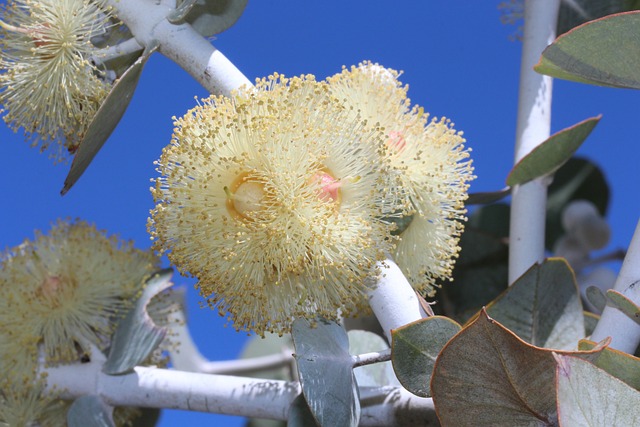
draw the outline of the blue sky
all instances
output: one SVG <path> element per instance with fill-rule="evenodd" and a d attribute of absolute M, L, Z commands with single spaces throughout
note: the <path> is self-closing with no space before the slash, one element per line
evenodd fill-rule
<path fill-rule="evenodd" d="M 385 2 L 379 1 L 254 1 L 234 27 L 218 36 L 213 43 L 252 80 L 276 72 L 287 75 L 314 74 L 319 80 L 366 59 L 404 72 L 400 80 L 410 85 L 409 96 L 434 116 L 448 116 L 465 133 L 478 177 L 472 184 L 472 192 L 501 189 L 512 164 L 521 44 L 508 39 L 516 28 L 500 24 L 496 1 L 470 1 L 466 0 Z M 177 66 L 158 54 L 150 58 L 131 104 L 123 120 L 79 182 L 64 198 L 59 195 L 69 165 L 56 165 L 5 127 L 0 125 L 0 183 L 2 190 L 0 248 L 16 246 L 36 229 L 45 230 L 59 217 L 81 218 L 146 248 L 151 243 L 145 229 L 149 210 L 153 207 L 149 180 L 157 176 L 153 163 L 170 140 L 173 116 L 180 116 L 195 105 L 194 97 L 205 97 L 207 92 Z M 554 132 L 602 112 L 603 119 L 578 153 L 593 160 L 603 169 L 612 190 L 608 218 L 612 227 L 611 249 L 628 246 L 640 212 L 640 199 L 637 192 L 640 124 L 635 106 L 640 98 L 634 91 L 593 87 L 567 82 L 555 81 L 552 128 Z M 247 335 L 233 331 L 213 310 L 199 308 L 193 280 L 175 275 L 175 283 L 188 287 L 189 313 L 194 336 L 203 353 L 211 359 L 236 358 Z M 167 411 L 159 426 L 195 425 L 242 426 L 241 418 Z"/>

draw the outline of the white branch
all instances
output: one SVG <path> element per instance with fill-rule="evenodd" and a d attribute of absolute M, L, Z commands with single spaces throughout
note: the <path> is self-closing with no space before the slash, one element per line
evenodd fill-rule
<path fill-rule="evenodd" d="M 136 367 L 133 373 L 113 376 L 104 374 L 92 363 L 47 369 L 48 389 L 60 393 L 62 398 L 71 399 L 88 394 L 97 394 L 110 406 L 128 406 L 178 409 L 250 417 L 286 420 L 291 403 L 301 392 L 300 383 L 230 376 L 201 374 L 145 367 Z M 363 387 L 360 391 L 362 406 L 361 426 L 438 426 L 432 399 L 416 397 L 400 387 Z"/>
<path fill-rule="evenodd" d="M 353 366 L 358 367 L 376 363 L 390 361 L 391 359 L 391 349 L 388 349 L 377 352 L 373 352 L 356 355 L 352 356 Z"/>
<path fill-rule="evenodd" d="M 169 335 L 176 346 L 168 346 L 172 365 L 176 369 L 182 371 L 215 374 L 238 375 L 289 366 L 293 366 L 294 360 L 292 354 L 294 349 L 284 349 L 279 353 L 258 357 L 244 359 L 220 361 L 210 361 L 201 354 L 190 333 L 183 308 L 170 312 L 168 321 Z M 182 300 L 184 298 L 182 289 L 180 293 L 176 292 L 176 297 Z"/>
<path fill-rule="evenodd" d="M 423 318 L 427 316 L 422 307 L 418 299 L 414 290 L 395 262 L 388 259 L 383 262 L 378 263 L 381 273 L 377 280 L 376 287 L 369 292 L 369 303 L 381 326 L 390 343 L 391 341 L 391 330 Z"/>
<path fill-rule="evenodd" d="M 550 136 L 552 86 L 552 78 L 535 73 L 532 68 L 538 60 L 544 48 L 554 40 L 560 0 L 526 0 L 524 15 L 525 21 L 523 39 L 515 155 L 515 164 Z M 544 245 L 547 184 L 543 178 L 515 187 L 512 192 L 510 231 L 509 278 L 510 285 L 534 264 L 544 259 Z"/>
<path fill-rule="evenodd" d="M 158 48 L 160 52 L 178 64 L 211 93 L 229 96 L 231 91 L 243 85 L 251 85 L 251 83 L 224 55 L 212 46 L 210 42 L 198 33 L 189 24 L 173 25 L 166 18 L 172 9 L 165 4 L 139 0 L 107 0 L 107 4 L 117 10 L 117 15 L 128 27 L 140 45 L 148 47 L 158 44 Z"/>
<path fill-rule="evenodd" d="M 593 341 L 600 341 L 609 335 L 612 339 L 611 347 L 627 353 L 633 354 L 640 343 L 640 325 L 616 308 L 607 305 L 604 310 L 598 323 L 591 337 Z M 639 221 L 614 287 L 615 290 L 621 293 L 635 304 L 640 306 L 640 221 Z"/>
<path fill-rule="evenodd" d="M 96 64 L 103 64 L 116 58 L 134 53 L 144 49 L 135 38 L 130 38 L 116 45 L 101 49 L 92 56 L 92 62 Z"/>

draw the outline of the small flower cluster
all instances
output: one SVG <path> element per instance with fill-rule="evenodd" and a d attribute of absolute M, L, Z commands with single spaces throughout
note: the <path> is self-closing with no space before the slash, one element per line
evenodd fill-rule
<path fill-rule="evenodd" d="M 3 297 L 0 301 L 0 364 L 2 368 L 0 379 L 0 421 L 13 425 L 32 425 L 26 420 L 37 421 L 39 425 L 63 425 L 54 420 L 63 419 L 69 404 L 55 400 L 42 394 L 43 379 L 37 375 L 42 367 L 80 362 L 91 355 L 91 347 L 104 351 L 109 346 L 112 334 L 118 322 L 142 290 L 146 278 L 158 269 L 158 260 L 151 252 L 138 250 L 114 236 L 108 237 L 93 226 L 81 221 L 71 222 L 59 221 L 47 235 L 37 232 L 34 241 L 27 240 L 17 247 L 0 254 L 0 287 Z"/>
<path fill-rule="evenodd" d="M 472 171 L 462 137 L 446 119 L 429 121 L 420 107 L 411 107 L 404 87 L 397 81 L 398 73 L 367 62 L 319 83 L 311 76 L 288 78 L 276 75 L 258 81 L 256 87 L 239 90 L 230 98 L 211 96 L 177 121 L 172 143 L 164 149 L 158 164 L 159 177 L 152 191 L 156 203 L 148 225 L 157 251 L 165 252 L 180 271 L 197 277 L 201 294 L 240 330 L 264 332 L 287 333 L 294 318 L 320 316 L 332 319 L 368 311 L 366 294 L 375 286 L 370 279 L 381 273 L 379 262 L 392 253 L 418 290 L 432 292 L 435 279 L 450 276 L 465 213 L 463 205 Z M 411 223 L 398 237 L 393 235 L 397 218 Z"/>
<path fill-rule="evenodd" d="M 399 72 L 366 62 L 350 68 L 328 79 L 333 94 L 345 102 L 354 117 L 360 115 L 369 123 L 382 127 L 386 137 L 384 157 L 389 160 L 393 171 L 399 178 L 400 187 L 394 191 L 403 196 L 404 215 L 412 218 L 405 230 L 400 230 L 400 240 L 394 252 L 394 259 L 416 289 L 433 296 L 435 280 L 451 278 L 454 261 L 459 251 L 458 242 L 466 212 L 464 202 L 467 197 L 468 181 L 474 178 L 468 149 L 463 146 L 465 140 L 447 119 L 430 119 L 421 106 L 411 106 L 407 94 L 408 88 L 398 81 Z"/>
<path fill-rule="evenodd" d="M 89 59 L 98 51 L 91 40 L 104 35 L 111 25 L 111 17 L 102 0 L 9 0 L 4 8 L 0 29 L 0 89 L 0 102 L 5 108 L 4 120 L 15 132 L 21 127 L 34 146 L 39 144 L 42 151 L 51 148 L 50 155 L 57 160 L 64 160 L 66 151 L 73 153 L 83 138 L 89 124 L 109 92 L 109 85 L 105 80 L 102 72 Z M 54 146 L 51 142 L 60 142 Z"/>
<path fill-rule="evenodd" d="M 376 261 L 383 259 L 385 251 L 391 250 L 390 226 L 379 219 L 386 182 L 379 155 L 383 141 L 379 132 L 366 129 L 356 120 L 344 120 L 343 107 L 331 97 L 327 86 L 309 76 L 289 79 L 276 75 L 258 82 L 256 88 L 240 92 L 233 98 L 211 97 L 177 121 L 173 143 L 164 149 L 158 168 L 161 174 L 153 191 L 157 204 L 152 213 L 150 228 L 157 250 L 170 250 L 169 259 L 182 271 L 197 274 L 201 293 L 224 314 L 228 313 L 238 329 L 283 333 L 294 317 L 319 315 L 335 319 L 337 306 L 346 314 L 358 312 L 364 305 L 362 280 L 373 272 Z"/>

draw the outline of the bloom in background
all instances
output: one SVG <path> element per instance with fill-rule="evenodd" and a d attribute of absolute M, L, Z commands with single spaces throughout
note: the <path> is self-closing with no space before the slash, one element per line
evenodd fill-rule
<path fill-rule="evenodd" d="M 102 0 L 41 0 L 37 1 L 21 0 L 9 0 L 4 9 L 1 22 L 0 57 L 0 102 L 5 109 L 4 121 L 15 131 L 22 127 L 29 139 L 43 151 L 49 148 L 52 142 L 59 141 L 57 145 L 51 147 L 51 156 L 59 160 L 65 159 L 65 151 L 74 152 L 83 138 L 90 122 L 108 93 L 109 86 L 101 77 L 101 72 L 88 60 L 97 51 L 90 39 L 104 34 L 110 24 L 110 19 Z"/>
<path fill-rule="evenodd" d="M 6 387 L 0 390 L 0 425 L 5 426 L 30 426 L 53 427 L 66 426 L 66 406 L 60 401 L 54 398 L 50 398 L 42 395 L 43 386 L 41 382 L 28 387 Z"/>
<path fill-rule="evenodd" d="M 403 216 L 412 215 L 410 224 L 400 235 L 400 241 L 395 249 L 394 258 L 415 289 L 432 296 L 436 279 L 450 278 L 455 259 L 459 251 L 458 242 L 465 217 L 464 201 L 467 197 L 468 182 L 473 178 L 469 152 L 464 147 L 462 134 L 454 130 L 452 124 L 446 119 L 432 119 L 418 106 L 411 107 L 406 88 L 397 80 L 400 73 L 366 61 L 327 79 L 332 93 L 347 104 L 354 116 L 359 114 L 372 126 L 380 126 L 386 135 L 384 158 L 389 161 L 394 171 L 398 175 L 405 198 Z"/>
<path fill-rule="evenodd" d="M 119 318 L 141 290 L 146 277 L 157 269 L 158 260 L 151 252 L 134 249 L 130 242 L 122 242 L 116 236 L 108 237 L 93 226 L 81 221 L 71 222 L 59 221 L 47 235 L 37 232 L 35 240 L 27 240 L 17 247 L 0 254 L 0 289 L 3 296 L 0 300 L 0 360 L 5 374 L 9 375 L 14 383 L 33 377 L 39 354 L 47 365 L 74 362 L 89 352 L 89 342 L 102 350 L 108 345 L 110 336 Z"/>
<path fill-rule="evenodd" d="M 326 84 L 317 82 L 310 76 L 289 79 L 275 75 L 258 82 L 256 87 L 235 94 L 232 98 L 211 97 L 176 121 L 172 144 L 166 147 L 158 163 L 161 176 L 152 190 L 157 206 L 152 212 L 149 228 L 158 251 L 167 251 L 172 264 L 198 278 L 201 294 L 240 330 L 283 333 L 289 330 L 291 321 L 298 316 L 336 318 L 341 310 L 342 314 L 356 313 L 364 302 L 365 278 L 375 272 L 375 263 L 391 248 L 390 227 L 379 220 L 381 205 L 379 198 L 386 181 L 384 164 L 376 151 L 384 146 L 382 134 L 363 129 L 359 121 L 346 117 L 342 106 L 329 96 Z"/>
<path fill-rule="evenodd" d="M 20 385 L 13 384 L 9 386 L 5 385 L 0 392 L 0 426 L 17 427 L 28 427 L 32 426 L 45 427 L 56 427 L 67 426 L 67 414 L 73 402 L 56 398 L 54 393 L 44 391 L 44 382 L 40 380 L 35 383 Z M 140 408 L 130 407 L 115 407 L 112 414 L 115 427 L 132 426 L 143 413 Z"/>

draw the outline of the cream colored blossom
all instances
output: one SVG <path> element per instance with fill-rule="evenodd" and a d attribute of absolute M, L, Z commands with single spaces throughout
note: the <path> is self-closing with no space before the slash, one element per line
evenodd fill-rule
<path fill-rule="evenodd" d="M 158 164 L 161 175 L 152 191 L 157 204 L 150 221 L 150 230 L 158 250 L 165 251 L 179 270 L 196 276 L 201 294 L 240 330 L 283 333 L 289 330 L 291 321 L 297 316 L 337 318 L 339 309 L 345 314 L 356 312 L 364 300 L 365 278 L 373 273 L 375 264 L 391 246 L 389 227 L 378 220 L 381 208 L 380 197 L 384 190 L 385 167 L 376 150 L 381 148 L 384 141 L 378 132 L 363 129 L 358 120 L 347 117 L 342 107 L 329 96 L 326 85 L 316 82 L 312 76 L 289 79 L 276 75 L 258 82 L 257 87 L 237 94 L 233 98 L 211 97 L 176 121 L 172 144 L 166 147 Z"/>
<path fill-rule="evenodd" d="M 89 351 L 88 342 L 102 349 L 106 347 L 116 323 L 140 292 L 146 277 L 156 270 L 158 259 L 149 252 L 134 249 L 130 243 L 120 241 L 116 236 L 108 237 L 87 223 L 79 221 L 70 223 L 59 221 L 47 235 L 37 232 L 35 240 L 26 240 L 23 244 L 0 255 L 0 289 L 3 296 L 0 301 L 0 364 L 12 367 L 11 372 L 5 371 L 15 383 L 31 376 L 39 356 L 47 365 L 77 361 Z"/>
<path fill-rule="evenodd" d="M 59 142 L 51 147 L 50 155 L 58 160 L 65 159 L 65 151 L 74 152 L 84 135 L 90 122 L 108 93 L 109 86 L 102 78 L 102 73 L 88 60 L 97 51 L 90 39 L 102 35 L 110 24 L 109 15 L 101 0 L 9 0 L 3 11 L 1 24 L 0 55 L 0 102 L 5 108 L 4 120 L 15 132 L 21 127 L 29 139 L 43 151 L 49 148 L 52 142 Z"/>
<path fill-rule="evenodd" d="M 399 73 L 376 64 L 366 62 L 327 79 L 333 94 L 350 106 L 353 115 L 360 114 L 371 125 L 380 126 L 387 136 L 385 156 L 400 179 L 405 199 L 406 214 L 413 214 L 411 224 L 400 234 L 400 241 L 394 253 L 395 260 L 416 289 L 432 295 L 436 279 L 450 278 L 455 259 L 459 251 L 458 242 L 463 225 L 465 211 L 464 202 L 467 197 L 468 182 L 473 178 L 469 150 L 465 149 L 462 134 L 454 130 L 452 124 L 446 119 L 432 119 L 418 106 L 411 107 L 406 88 L 398 80 Z"/>
<path fill-rule="evenodd" d="M 5 386 L 0 392 L 0 427 L 55 427 L 66 426 L 66 410 L 68 405 L 54 398 L 44 396 L 42 382 L 26 387 L 18 386 Z"/>

